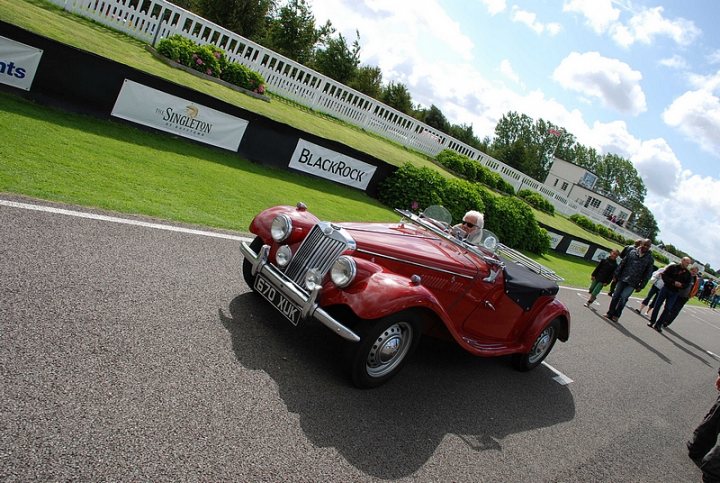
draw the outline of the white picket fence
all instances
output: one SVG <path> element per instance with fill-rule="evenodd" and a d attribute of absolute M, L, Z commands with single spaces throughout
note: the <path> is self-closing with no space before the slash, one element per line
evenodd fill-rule
<path fill-rule="evenodd" d="M 637 234 L 610 222 L 598 212 L 588 209 L 517 170 L 458 140 L 388 106 L 201 17 L 164 0 L 48 0 L 68 11 L 90 19 L 153 45 L 160 39 L 177 34 L 190 38 L 200 44 L 210 43 L 222 48 L 230 59 L 258 72 L 263 76 L 270 91 L 314 110 L 322 112 L 434 158 L 443 149 L 450 149 L 474 160 L 493 171 L 498 173 L 516 189 L 531 189 L 540 193 L 552 203 L 557 211 L 568 216 L 579 213 L 631 239 L 639 238 Z"/>

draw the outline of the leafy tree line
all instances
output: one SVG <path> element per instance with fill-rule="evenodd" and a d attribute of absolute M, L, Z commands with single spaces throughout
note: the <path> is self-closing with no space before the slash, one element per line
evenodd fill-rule
<path fill-rule="evenodd" d="M 509 112 L 501 117 L 495 128 L 495 136 L 485 152 L 541 182 L 545 179 L 550 169 L 553 156 L 587 169 L 595 174 L 598 178 L 594 189 L 633 211 L 633 216 L 627 228 L 656 241 L 658 230 L 657 223 L 653 215 L 644 205 L 647 189 L 631 161 L 613 153 L 600 154 L 594 148 L 585 146 L 579 143 L 571 132 L 542 119 L 536 121 L 524 114 Z"/>

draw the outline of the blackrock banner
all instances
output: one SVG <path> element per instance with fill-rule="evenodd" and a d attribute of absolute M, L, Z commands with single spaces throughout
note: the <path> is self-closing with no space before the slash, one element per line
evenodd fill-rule
<path fill-rule="evenodd" d="M 39 65 L 43 52 L 43 50 L 20 43 L 5 37 L 0 36 L 0 82 L 18 88 L 26 90 L 30 90 L 34 77 Z"/>
<path fill-rule="evenodd" d="M 288 166 L 291 168 L 357 188 L 365 190 L 376 170 L 376 167 L 342 154 L 307 141 L 300 138 Z"/>
<path fill-rule="evenodd" d="M 233 151 L 237 151 L 249 121 L 247 121 L 140 84 L 126 79 L 115 103 L 112 114 L 114 116 L 191 139 Z"/>

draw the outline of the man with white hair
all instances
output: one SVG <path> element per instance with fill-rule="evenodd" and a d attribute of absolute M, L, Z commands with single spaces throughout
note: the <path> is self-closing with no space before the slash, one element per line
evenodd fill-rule
<path fill-rule="evenodd" d="M 475 237 L 481 235 L 484 225 L 484 215 L 478 211 L 472 210 L 465 213 L 463 217 L 463 221 L 452 228 L 452 234 L 461 239 L 469 239 L 471 240 Z"/>

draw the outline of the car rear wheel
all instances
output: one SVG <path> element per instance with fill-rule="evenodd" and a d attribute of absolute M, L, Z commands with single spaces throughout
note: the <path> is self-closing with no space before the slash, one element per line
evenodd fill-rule
<path fill-rule="evenodd" d="M 558 337 L 560 326 L 560 321 L 555 319 L 543 329 L 534 342 L 531 350 L 527 353 L 514 355 L 513 362 L 515 368 L 521 371 L 528 371 L 540 365 L 552 349 Z"/>
<path fill-rule="evenodd" d="M 246 259 L 244 258 L 242 268 L 243 278 L 250 289 L 254 291 L 254 285 L 255 277 L 252 273 L 252 264 Z M 264 244 L 262 238 L 258 236 L 251 242 L 250 247 L 256 254 Z"/>
<path fill-rule="evenodd" d="M 376 387 L 386 382 L 398 373 L 419 343 L 421 330 L 421 322 L 419 317 L 411 311 L 404 311 L 373 321 L 360 321 L 356 330 L 360 333 L 361 341 L 351 346 L 350 361 L 350 368 L 352 380 L 355 386 L 362 388 L 369 388 Z M 364 328 L 363 324 L 371 324 Z"/>

